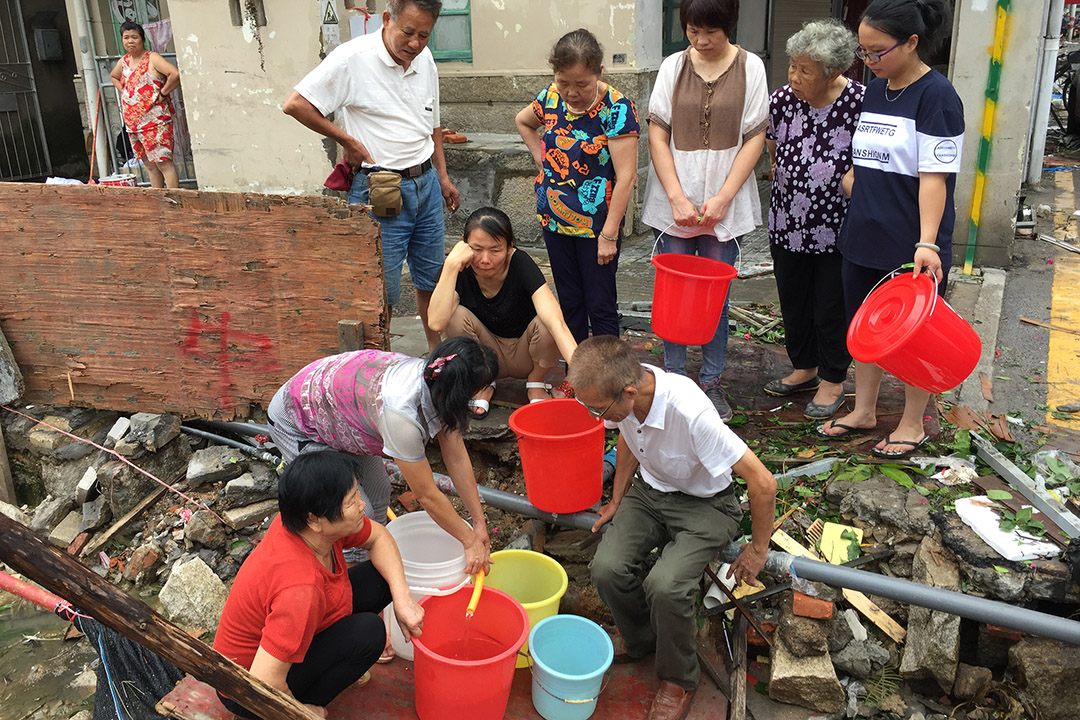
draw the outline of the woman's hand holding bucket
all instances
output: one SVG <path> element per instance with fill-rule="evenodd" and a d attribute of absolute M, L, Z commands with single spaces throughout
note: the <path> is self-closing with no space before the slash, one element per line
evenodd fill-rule
<path fill-rule="evenodd" d="M 913 261 L 914 267 L 914 274 L 917 275 L 924 269 L 931 273 L 939 284 L 943 279 L 942 265 L 939 253 L 924 245 L 916 248 Z"/>
<path fill-rule="evenodd" d="M 424 609 L 409 594 L 407 598 L 395 601 L 393 605 L 394 615 L 406 641 L 410 641 L 416 637 L 420 637 L 423 631 Z"/>

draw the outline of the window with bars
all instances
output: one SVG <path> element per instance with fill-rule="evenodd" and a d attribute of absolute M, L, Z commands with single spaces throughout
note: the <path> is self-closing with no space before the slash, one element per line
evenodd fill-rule
<path fill-rule="evenodd" d="M 472 56 L 470 0 L 444 0 L 442 9 L 432 34 L 429 46 L 436 62 L 472 62 Z"/>

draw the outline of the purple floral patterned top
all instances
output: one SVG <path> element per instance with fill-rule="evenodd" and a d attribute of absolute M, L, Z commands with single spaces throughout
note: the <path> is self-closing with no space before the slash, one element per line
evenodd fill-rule
<path fill-rule="evenodd" d="M 769 213 L 769 234 L 771 243 L 788 251 L 816 254 L 837 252 L 837 240 L 849 202 L 841 187 L 841 178 L 852 166 L 851 140 L 861 112 L 865 86 L 849 79 L 846 87 L 832 104 L 822 108 L 814 108 L 794 95 L 789 85 L 776 89 L 770 98 L 767 138 L 776 142 L 775 167 Z"/>

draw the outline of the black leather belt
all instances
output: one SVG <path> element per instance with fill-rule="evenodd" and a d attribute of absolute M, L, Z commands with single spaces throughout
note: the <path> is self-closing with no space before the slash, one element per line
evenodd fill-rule
<path fill-rule="evenodd" d="M 722 497 L 727 496 L 733 494 L 734 490 L 734 481 L 725 488 L 717 493 L 716 493 L 715 497 Z"/>
<path fill-rule="evenodd" d="M 383 170 L 400 174 L 403 178 L 410 179 L 418 178 L 433 167 L 432 161 L 429 159 L 422 163 L 405 169 L 397 169 L 377 167 L 372 167 L 362 168 L 362 171 L 365 175 L 375 171 Z"/>

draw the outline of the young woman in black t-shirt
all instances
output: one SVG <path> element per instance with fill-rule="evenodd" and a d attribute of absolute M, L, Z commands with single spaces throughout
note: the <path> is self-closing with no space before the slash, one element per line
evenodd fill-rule
<path fill-rule="evenodd" d="M 453 247 L 444 264 L 430 302 L 428 316 L 430 328 L 450 336 L 468 336 L 493 349 L 498 357 L 499 377 L 524 378 L 530 403 L 550 398 L 552 387 L 544 381 L 547 373 L 561 358 L 568 362 L 577 346 L 557 301 L 536 264 L 525 252 L 517 249 L 510 221 L 505 213 L 493 207 L 483 207 L 472 213 L 466 222 L 462 240 Z M 471 401 L 477 418 L 486 417 L 494 390 L 493 383 Z M 567 394 L 563 383 L 554 390 Z"/>

